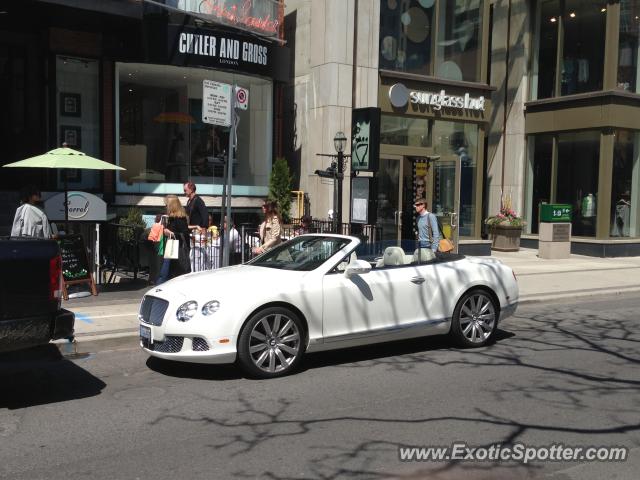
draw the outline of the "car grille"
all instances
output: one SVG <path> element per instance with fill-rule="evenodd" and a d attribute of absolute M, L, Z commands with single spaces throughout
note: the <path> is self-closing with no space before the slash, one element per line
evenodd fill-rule
<path fill-rule="evenodd" d="M 195 351 L 208 351 L 209 347 L 205 339 L 200 337 L 194 337 L 192 341 L 192 350 Z"/>
<path fill-rule="evenodd" d="M 144 298 L 139 313 L 139 318 L 142 322 L 156 326 L 161 326 L 163 322 L 164 316 L 169 305 L 168 301 L 155 297 L 146 295 Z"/>
<path fill-rule="evenodd" d="M 142 339 L 142 346 L 147 349 L 153 351 L 164 353 L 176 353 L 181 352 L 184 340 L 184 337 L 180 336 L 166 336 L 164 341 L 155 341 L 152 343 L 148 342 L 146 339 Z"/>

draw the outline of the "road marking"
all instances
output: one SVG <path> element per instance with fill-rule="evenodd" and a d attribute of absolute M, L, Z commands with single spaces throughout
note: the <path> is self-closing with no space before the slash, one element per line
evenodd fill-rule
<path fill-rule="evenodd" d="M 75 314 L 75 319 L 78 320 L 82 321 L 89 324 L 93 324 L 93 321 L 92 321 L 90 316 L 81 314 Z"/>
<path fill-rule="evenodd" d="M 137 317 L 138 312 L 131 313 L 113 314 L 105 315 L 91 316 L 91 315 L 80 313 L 75 313 L 77 319 L 79 319 L 88 323 L 93 323 L 92 319 L 96 319 L 109 318 L 118 317 L 135 316 Z"/>

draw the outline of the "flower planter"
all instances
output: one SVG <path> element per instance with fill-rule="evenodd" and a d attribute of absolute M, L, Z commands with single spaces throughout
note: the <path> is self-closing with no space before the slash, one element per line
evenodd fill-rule
<path fill-rule="evenodd" d="M 522 232 L 522 226 L 500 225 L 492 225 L 489 229 L 490 238 L 492 242 L 492 250 L 508 252 L 513 251 L 518 251 L 520 247 L 520 240 Z"/>

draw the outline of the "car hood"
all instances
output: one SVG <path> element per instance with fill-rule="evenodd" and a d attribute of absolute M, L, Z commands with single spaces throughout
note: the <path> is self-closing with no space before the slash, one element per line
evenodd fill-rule
<path fill-rule="evenodd" d="M 282 291 L 282 287 L 292 282 L 298 282 L 307 272 L 284 270 L 248 265 L 239 265 L 213 270 L 193 273 L 177 277 L 159 287 L 163 290 L 188 297 L 192 297 L 200 292 L 216 290 L 220 295 L 229 292 L 236 296 L 241 292 L 257 292 L 265 293 L 271 291 L 278 292 Z"/>

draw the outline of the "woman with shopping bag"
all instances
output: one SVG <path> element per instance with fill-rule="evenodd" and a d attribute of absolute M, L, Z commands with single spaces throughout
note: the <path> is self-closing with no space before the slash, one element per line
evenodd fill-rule
<path fill-rule="evenodd" d="M 186 212 L 176 195 L 168 195 L 165 200 L 167 217 L 164 229 L 164 240 L 163 263 L 156 283 L 159 284 L 163 283 L 167 280 L 191 271 L 189 261 L 190 239 Z"/>

